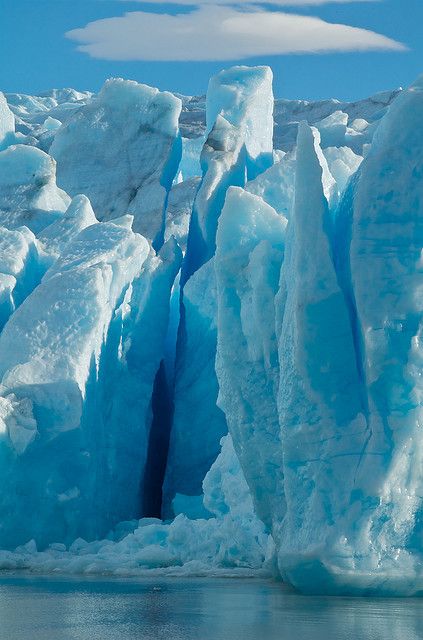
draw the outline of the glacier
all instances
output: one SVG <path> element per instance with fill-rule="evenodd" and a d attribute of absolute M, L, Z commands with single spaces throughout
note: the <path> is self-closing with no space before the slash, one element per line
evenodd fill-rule
<path fill-rule="evenodd" d="M 0 94 L 0 569 L 81 574 L 141 575 L 273 576 L 305 594 L 411 596 L 423 595 L 421 407 L 421 307 L 423 184 L 423 82 L 356 102 L 274 100 L 269 67 L 227 68 L 211 78 L 206 96 L 183 97 L 123 79 L 109 79 L 98 94 L 59 88 L 38 96 Z"/>

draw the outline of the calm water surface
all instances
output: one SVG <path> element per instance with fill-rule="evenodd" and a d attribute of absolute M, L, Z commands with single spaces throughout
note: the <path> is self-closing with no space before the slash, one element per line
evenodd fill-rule
<path fill-rule="evenodd" d="M 278 584 L 262 580 L 158 579 L 133 580 L 99 579 L 77 579 L 0 576 L 0 640 L 423 640 L 423 601 L 416 599 L 371 599 L 303 597 Z"/>

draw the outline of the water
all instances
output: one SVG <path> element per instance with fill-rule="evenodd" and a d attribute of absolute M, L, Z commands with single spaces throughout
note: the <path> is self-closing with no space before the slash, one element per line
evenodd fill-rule
<path fill-rule="evenodd" d="M 416 599 L 371 599 L 304 597 L 279 584 L 261 580 L 159 579 L 141 580 L 40 578 L 8 576 L 0 578 L 0 640 L 423 640 L 423 601 Z"/>

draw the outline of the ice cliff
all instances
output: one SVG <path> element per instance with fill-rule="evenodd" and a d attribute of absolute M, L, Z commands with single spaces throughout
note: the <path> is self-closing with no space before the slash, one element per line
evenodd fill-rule
<path fill-rule="evenodd" d="M 423 168 L 423 83 L 354 103 L 273 100 L 271 71 L 266 67 L 233 67 L 211 78 L 206 98 L 177 96 L 129 81 L 110 79 L 98 95 L 58 89 L 42 96 L 0 95 L 0 569 L 130 574 L 150 571 L 181 575 L 277 575 L 304 593 L 412 595 L 423 594 L 422 518 L 421 367 Z"/>

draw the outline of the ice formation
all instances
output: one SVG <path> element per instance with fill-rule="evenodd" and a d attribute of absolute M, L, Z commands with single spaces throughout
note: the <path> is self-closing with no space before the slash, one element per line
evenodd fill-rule
<path fill-rule="evenodd" d="M 16 398 L 29 404 L 36 423 L 36 439 L 32 446 L 13 451 L 7 439 L 2 444 L 4 463 L 0 471 L 2 480 L 1 510 L 11 515 L 0 524 L 0 544 L 8 546 L 18 538 L 22 544 L 30 536 L 42 545 L 51 540 L 70 542 L 78 536 L 90 538 L 104 535 L 114 523 L 137 515 L 141 503 L 143 471 L 147 452 L 150 404 L 154 378 L 160 363 L 167 323 L 169 291 L 179 265 L 179 254 L 175 248 L 164 246 L 162 256 L 151 256 L 147 240 L 129 230 L 125 220 L 122 224 L 106 223 L 90 225 L 71 240 L 58 259 L 46 273 L 42 281 L 14 313 L 0 336 L 1 365 L 0 369 L 2 398 Z M 30 505 L 38 505 L 36 523 Z"/>
<path fill-rule="evenodd" d="M 245 294 L 247 266 L 237 263 L 232 268 L 234 236 L 237 251 L 241 253 L 257 225 L 242 225 L 242 233 L 231 233 L 231 210 L 240 217 L 241 206 L 233 207 L 234 192 L 228 195 L 219 225 L 216 274 L 218 290 L 218 342 L 217 369 L 220 388 L 220 401 L 259 514 L 268 523 L 276 544 L 280 575 L 303 592 L 345 593 L 414 594 L 422 592 L 420 517 L 421 506 L 419 444 L 416 433 L 419 423 L 419 343 L 421 310 L 419 300 L 422 198 L 421 110 L 423 93 L 421 80 L 397 98 L 377 130 L 371 150 L 347 188 L 341 204 L 331 211 L 324 187 L 324 168 L 316 134 L 305 124 L 300 125 L 296 155 L 295 197 L 286 231 L 284 256 L 273 308 L 266 316 L 270 332 L 272 317 L 278 346 L 276 408 L 269 413 L 279 424 L 270 425 L 262 415 L 273 394 L 259 389 L 272 378 L 266 369 L 255 382 L 255 360 L 262 347 L 262 320 L 249 327 L 253 313 L 243 314 L 244 295 L 251 305 L 255 291 Z M 250 347 L 248 374 L 237 375 L 243 358 L 233 343 L 239 331 L 243 349 Z M 276 484 L 271 492 L 265 485 L 271 477 Z M 277 505 L 269 502 L 277 495 Z M 278 450 L 281 457 L 275 465 Z"/>
<path fill-rule="evenodd" d="M 121 79 L 109 80 L 97 96 L 65 89 L 38 96 L 0 95 L 0 569 L 131 575 L 154 571 L 177 575 L 277 575 L 304 593 L 401 595 L 423 595 L 422 519 L 421 368 L 423 165 L 423 83 L 354 103 L 273 100 L 271 71 L 266 67 L 234 67 L 212 77 L 206 98 L 177 96 Z"/>
<path fill-rule="evenodd" d="M 0 224 L 10 229 L 14 229 L 24 225 L 36 234 L 63 215 L 71 200 L 65 192 L 57 187 L 56 180 L 56 163 L 50 156 L 37 148 L 25 145 L 13 145 L 0 153 Z"/>
<path fill-rule="evenodd" d="M 214 365 L 217 339 L 216 300 L 213 257 L 218 220 L 228 187 L 233 184 L 244 186 L 248 177 L 255 177 L 272 164 L 273 100 L 271 71 L 267 68 L 236 67 L 220 73 L 210 81 L 207 96 L 207 116 L 209 133 L 201 154 L 203 176 L 194 203 L 186 256 L 182 271 L 182 283 L 183 287 L 181 317 L 176 356 L 176 374 L 174 400 L 174 417 L 171 434 L 167 473 L 164 489 L 165 515 L 172 515 L 171 503 L 176 493 L 192 496 L 201 494 L 202 481 L 219 452 L 219 441 L 227 431 L 225 417 L 216 404 L 218 388 Z"/>
<path fill-rule="evenodd" d="M 10 138 L 15 132 L 15 120 L 12 112 L 9 107 L 4 94 L 0 92 L 0 151 L 4 149 L 8 144 Z"/>
<path fill-rule="evenodd" d="M 143 234 L 159 247 L 163 243 L 165 207 L 166 200 L 178 167 L 182 151 L 178 123 L 181 106 L 180 100 L 171 94 L 129 81 L 115 79 L 107 82 L 98 96 L 77 111 L 56 134 L 50 152 L 58 163 L 58 183 L 72 196 L 82 193 L 89 197 L 98 219 L 109 220 L 128 214 L 134 215 L 134 230 Z"/>

